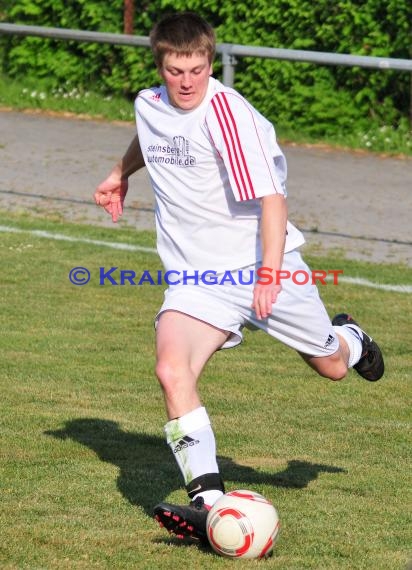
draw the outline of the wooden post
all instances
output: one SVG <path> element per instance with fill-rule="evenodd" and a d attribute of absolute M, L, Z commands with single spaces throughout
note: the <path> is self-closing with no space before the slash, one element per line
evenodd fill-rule
<path fill-rule="evenodd" d="M 124 0 L 124 28 L 123 33 L 129 35 L 133 35 L 134 31 L 134 24 L 135 4 L 134 0 Z"/>

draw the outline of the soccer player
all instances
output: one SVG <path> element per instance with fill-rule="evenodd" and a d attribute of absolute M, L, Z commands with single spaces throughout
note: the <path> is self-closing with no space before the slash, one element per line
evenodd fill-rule
<path fill-rule="evenodd" d="M 384 364 L 380 348 L 349 314 L 343 313 L 330 319 L 315 287 L 310 280 L 303 286 L 290 279 L 276 279 L 280 272 L 310 271 L 297 250 L 305 242 L 301 232 L 287 220 L 286 184 L 286 160 L 278 145 L 272 124 L 238 93 L 211 76 L 215 49 L 215 35 L 210 25 L 195 13 L 181 12 L 162 19 L 151 31 L 151 47 L 163 85 L 142 90 L 135 101 L 137 133 L 123 157 L 95 192 L 95 201 L 117 221 L 122 212 L 129 176 L 142 167 L 147 166 L 156 201 L 157 248 L 164 267 L 185 277 L 167 288 L 163 304 L 156 318 L 156 373 L 163 391 L 168 421 L 165 426 L 166 439 L 181 471 L 190 502 L 187 506 L 161 503 L 154 508 L 155 519 L 176 536 L 205 540 L 207 511 L 225 491 L 217 463 L 215 438 L 207 411 L 202 405 L 197 386 L 202 370 L 215 351 L 241 343 L 243 326 L 258 328 L 297 351 L 318 374 L 332 380 L 341 380 L 352 366 L 365 380 L 376 381 L 384 374 Z M 206 271 L 215 271 L 217 275 L 234 275 L 219 285 L 210 285 L 198 277 Z M 239 283 L 239 271 L 257 276 L 259 268 L 265 268 L 265 274 L 273 277 Z"/>

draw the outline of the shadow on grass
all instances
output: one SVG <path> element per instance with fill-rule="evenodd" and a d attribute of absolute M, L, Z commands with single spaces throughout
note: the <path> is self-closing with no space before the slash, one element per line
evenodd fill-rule
<path fill-rule="evenodd" d="M 108 420 L 92 418 L 79 418 L 67 422 L 64 429 L 44 432 L 49 436 L 62 440 L 71 439 L 93 450 L 101 460 L 117 466 L 119 470 L 117 485 L 120 492 L 130 503 L 142 507 L 150 517 L 154 505 L 167 497 L 170 493 L 184 486 L 177 466 L 163 438 L 151 435 L 125 432 L 119 427 L 118 423 Z M 228 482 L 236 483 L 237 488 L 263 484 L 286 488 L 299 489 L 305 488 L 323 472 L 330 473 L 346 472 L 343 468 L 297 460 L 290 460 L 286 469 L 277 473 L 258 471 L 250 467 L 237 464 L 231 458 L 219 456 L 218 460 L 228 489 L 233 488 Z"/>

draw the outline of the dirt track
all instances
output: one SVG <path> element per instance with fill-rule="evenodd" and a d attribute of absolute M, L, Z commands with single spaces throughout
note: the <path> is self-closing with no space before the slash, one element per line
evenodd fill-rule
<path fill-rule="evenodd" d="M 327 148 L 282 145 L 288 161 L 289 218 L 304 231 L 309 247 L 324 251 L 338 247 L 340 256 L 373 261 L 402 262 L 412 266 L 411 214 L 412 210 L 412 159 L 380 157 L 371 154 L 331 150 Z M 33 209 L 38 213 L 56 211 L 65 219 L 102 225 L 111 225 L 111 221 L 104 212 L 95 206 L 92 197 L 96 185 L 103 179 L 126 148 L 134 133 L 134 126 L 129 124 L 117 124 L 40 114 L 0 111 L 0 209 L 12 211 Z M 131 179 L 125 214 L 121 223 L 144 229 L 153 229 L 153 199 L 145 169 Z"/>

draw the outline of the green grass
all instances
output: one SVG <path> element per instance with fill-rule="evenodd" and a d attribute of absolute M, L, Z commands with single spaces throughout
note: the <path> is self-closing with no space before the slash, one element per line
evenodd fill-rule
<path fill-rule="evenodd" d="M 96 276 L 99 266 L 155 271 L 161 267 L 154 254 L 121 251 L 93 245 L 44 239 L 28 233 L 0 233 L 2 276 L 0 283 L 0 347 L 2 356 L 0 413 L 1 455 L 0 567 L 6 569 L 159 569 L 183 566 L 197 569 L 238 568 L 384 570 L 405 569 L 411 542 L 410 496 L 411 400 L 410 396 L 411 296 L 344 284 L 322 287 L 322 295 L 330 313 L 348 309 L 372 331 L 384 349 L 388 373 L 376 384 L 367 383 L 353 373 L 337 384 L 318 377 L 290 350 L 260 333 L 246 333 L 243 347 L 215 354 L 201 379 L 201 392 L 216 432 L 221 467 L 228 489 L 247 488 L 264 494 L 278 507 L 283 528 L 273 557 L 267 561 L 235 562 L 218 557 L 209 550 L 179 543 L 159 528 L 151 518 L 151 509 L 158 500 L 187 501 L 180 476 L 163 437 L 164 412 L 162 396 L 154 378 L 154 341 L 153 318 L 164 296 L 161 286 L 99 286 Z M 127 228 L 114 230 L 0 214 L 0 225 L 47 230 L 78 237 L 154 245 L 153 233 L 138 233 Z M 343 261 L 344 274 L 393 283 L 412 283 L 412 270 L 400 265 L 377 265 Z M 93 277 L 88 285 L 77 287 L 68 282 L 69 269 L 79 265 L 89 268 Z M 336 268 L 336 259 L 311 257 L 310 263 L 318 268 Z"/>
<path fill-rule="evenodd" d="M 17 110 L 31 109 L 36 110 L 75 114 L 110 120 L 117 120 L 134 122 L 134 115 L 133 102 L 121 97 L 105 96 L 94 92 L 80 89 L 68 81 L 58 88 L 50 90 L 47 85 L 29 78 L 24 81 L 12 80 L 0 74 L 0 106 L 11 107 Z"/>
<path fill-rule="evenodd" d="M 47 84 L 38 79 L 34 80 L 29 77 L 23 81 L 9 78 L 0 74 L 0 106 L 10 107 L 19 110 L 27 109 L 68 113 L 96 118 L 134 122 L 133 102 L 121 97 L 105 96 L 92 91 L 86 91 L 78 88 L 68 81 L 58 88 L 50 89 Z M 392 125 L 381 125 L 371 122 L 369 129 L 365 130 L 354 129 L 350 132 L 337 134 L 332 137 L 314 137 L 303 133 L 299 130 L 292 130 L 276 124 L 278 135 L 281 140 L 293 142 L 300 144 L 325 144 L 342 148 L 370 151 L 392 155 L 412 155 L 412 132 L 411 127 L 405 118 L 395 129 Z"/>

